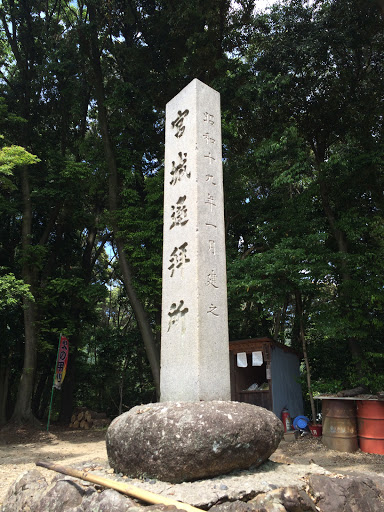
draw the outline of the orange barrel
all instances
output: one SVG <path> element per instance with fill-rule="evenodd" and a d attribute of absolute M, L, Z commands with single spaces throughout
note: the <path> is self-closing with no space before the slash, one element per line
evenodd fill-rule
<path fill-rule="evenodd" d="M 384 402 L 373 400 L 362 400 L 357 402 L 357 420 L 360 449 L 364 452 L 384 455 Z"/>
<path fill-rule="evenodd" d="M 331 399 L 323 399 L 322 405 L 323 431 L 322 441 L 324 445 L 331 449 L 346 452 L 355 452 L 358 448 L 357 432 L 356 413 L 356 406 L 354 400 Z"/>

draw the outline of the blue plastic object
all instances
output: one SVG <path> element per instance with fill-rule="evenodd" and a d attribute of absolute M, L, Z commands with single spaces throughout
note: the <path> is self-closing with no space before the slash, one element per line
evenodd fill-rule
<path fill-rule="evenodd" d="M 296 416 L 293 421 L 293 425 L 294 429 L 299 430 L 303 430 L 307 428 L 309 423 L 309 419 L 305 416 Z"/>

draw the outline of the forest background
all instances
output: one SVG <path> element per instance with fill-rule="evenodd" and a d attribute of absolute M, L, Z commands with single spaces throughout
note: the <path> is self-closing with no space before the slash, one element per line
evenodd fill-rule
<path fill-rule="evenodd" d="M 307 348 L 314 392 L 334 392 L 349 386 L 364 385 L 373 393 L 384 388 L 383 186 L 384 154 L 383 126 L 384 96 L 384 9 L 381 0 L 286 0 L 261 13 L 254 0 L 115 0 L 101 1 L 29 0 L 1 0 L 0 13 L 0 425 L 9 421 L 24 422 L 47 418 L 59 333 L 69 337 L 70 350 L 67 374 L 61 391 L 54 394 L 54 418 L 67 423 L 75 406 L 86 406 L 114 416 L 137 404 L 155 400 L 159 381 L 164 128 L 164 105 L 195 77 L 221 92 L 230 340 L 269 336 L 296 349 L 301 356 Z M 302 379 L 306 395 L 306 370 L 303 366 Z"/>

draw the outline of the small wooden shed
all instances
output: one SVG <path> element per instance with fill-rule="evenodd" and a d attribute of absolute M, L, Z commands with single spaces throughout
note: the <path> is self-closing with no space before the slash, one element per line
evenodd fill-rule
<path fill-rule="evenodd" d="M 267 337 L 233 341 L 229 342 L 230 358 L 231 388 L 231 400 L 245 402 L 260 406 L 272 411 L 280 418 L 282 409 L 287 407 L 292 418 L 304 414 L 302 391 L 299 381 L 300 375 L 300 359 L 294 350 Z"/>

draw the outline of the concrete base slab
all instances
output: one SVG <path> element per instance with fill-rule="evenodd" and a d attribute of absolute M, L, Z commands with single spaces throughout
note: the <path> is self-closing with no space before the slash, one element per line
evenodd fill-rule
<path fill-rule="evenodd" d="M 108 474 L 107 477 L 174 499 L 187 503 L 199 508 L 207 509 L 219 502 L 242 500 L 248 501 L 259 494 L 283 487 L 296 486 L 300 489 L 305 489 L 306 483 L 305 477 L 311 474 L 330 475 L 328 471 L 316 464 L 300 465 L 295 464 L 289 465 L 268 460 L 258 467 L 247 470 L 235 471 L 229 474 L 218 476 L 214 478 L 176 484 L 173 484 L 155 479 L 132 479 L 122 475 Z"/>

